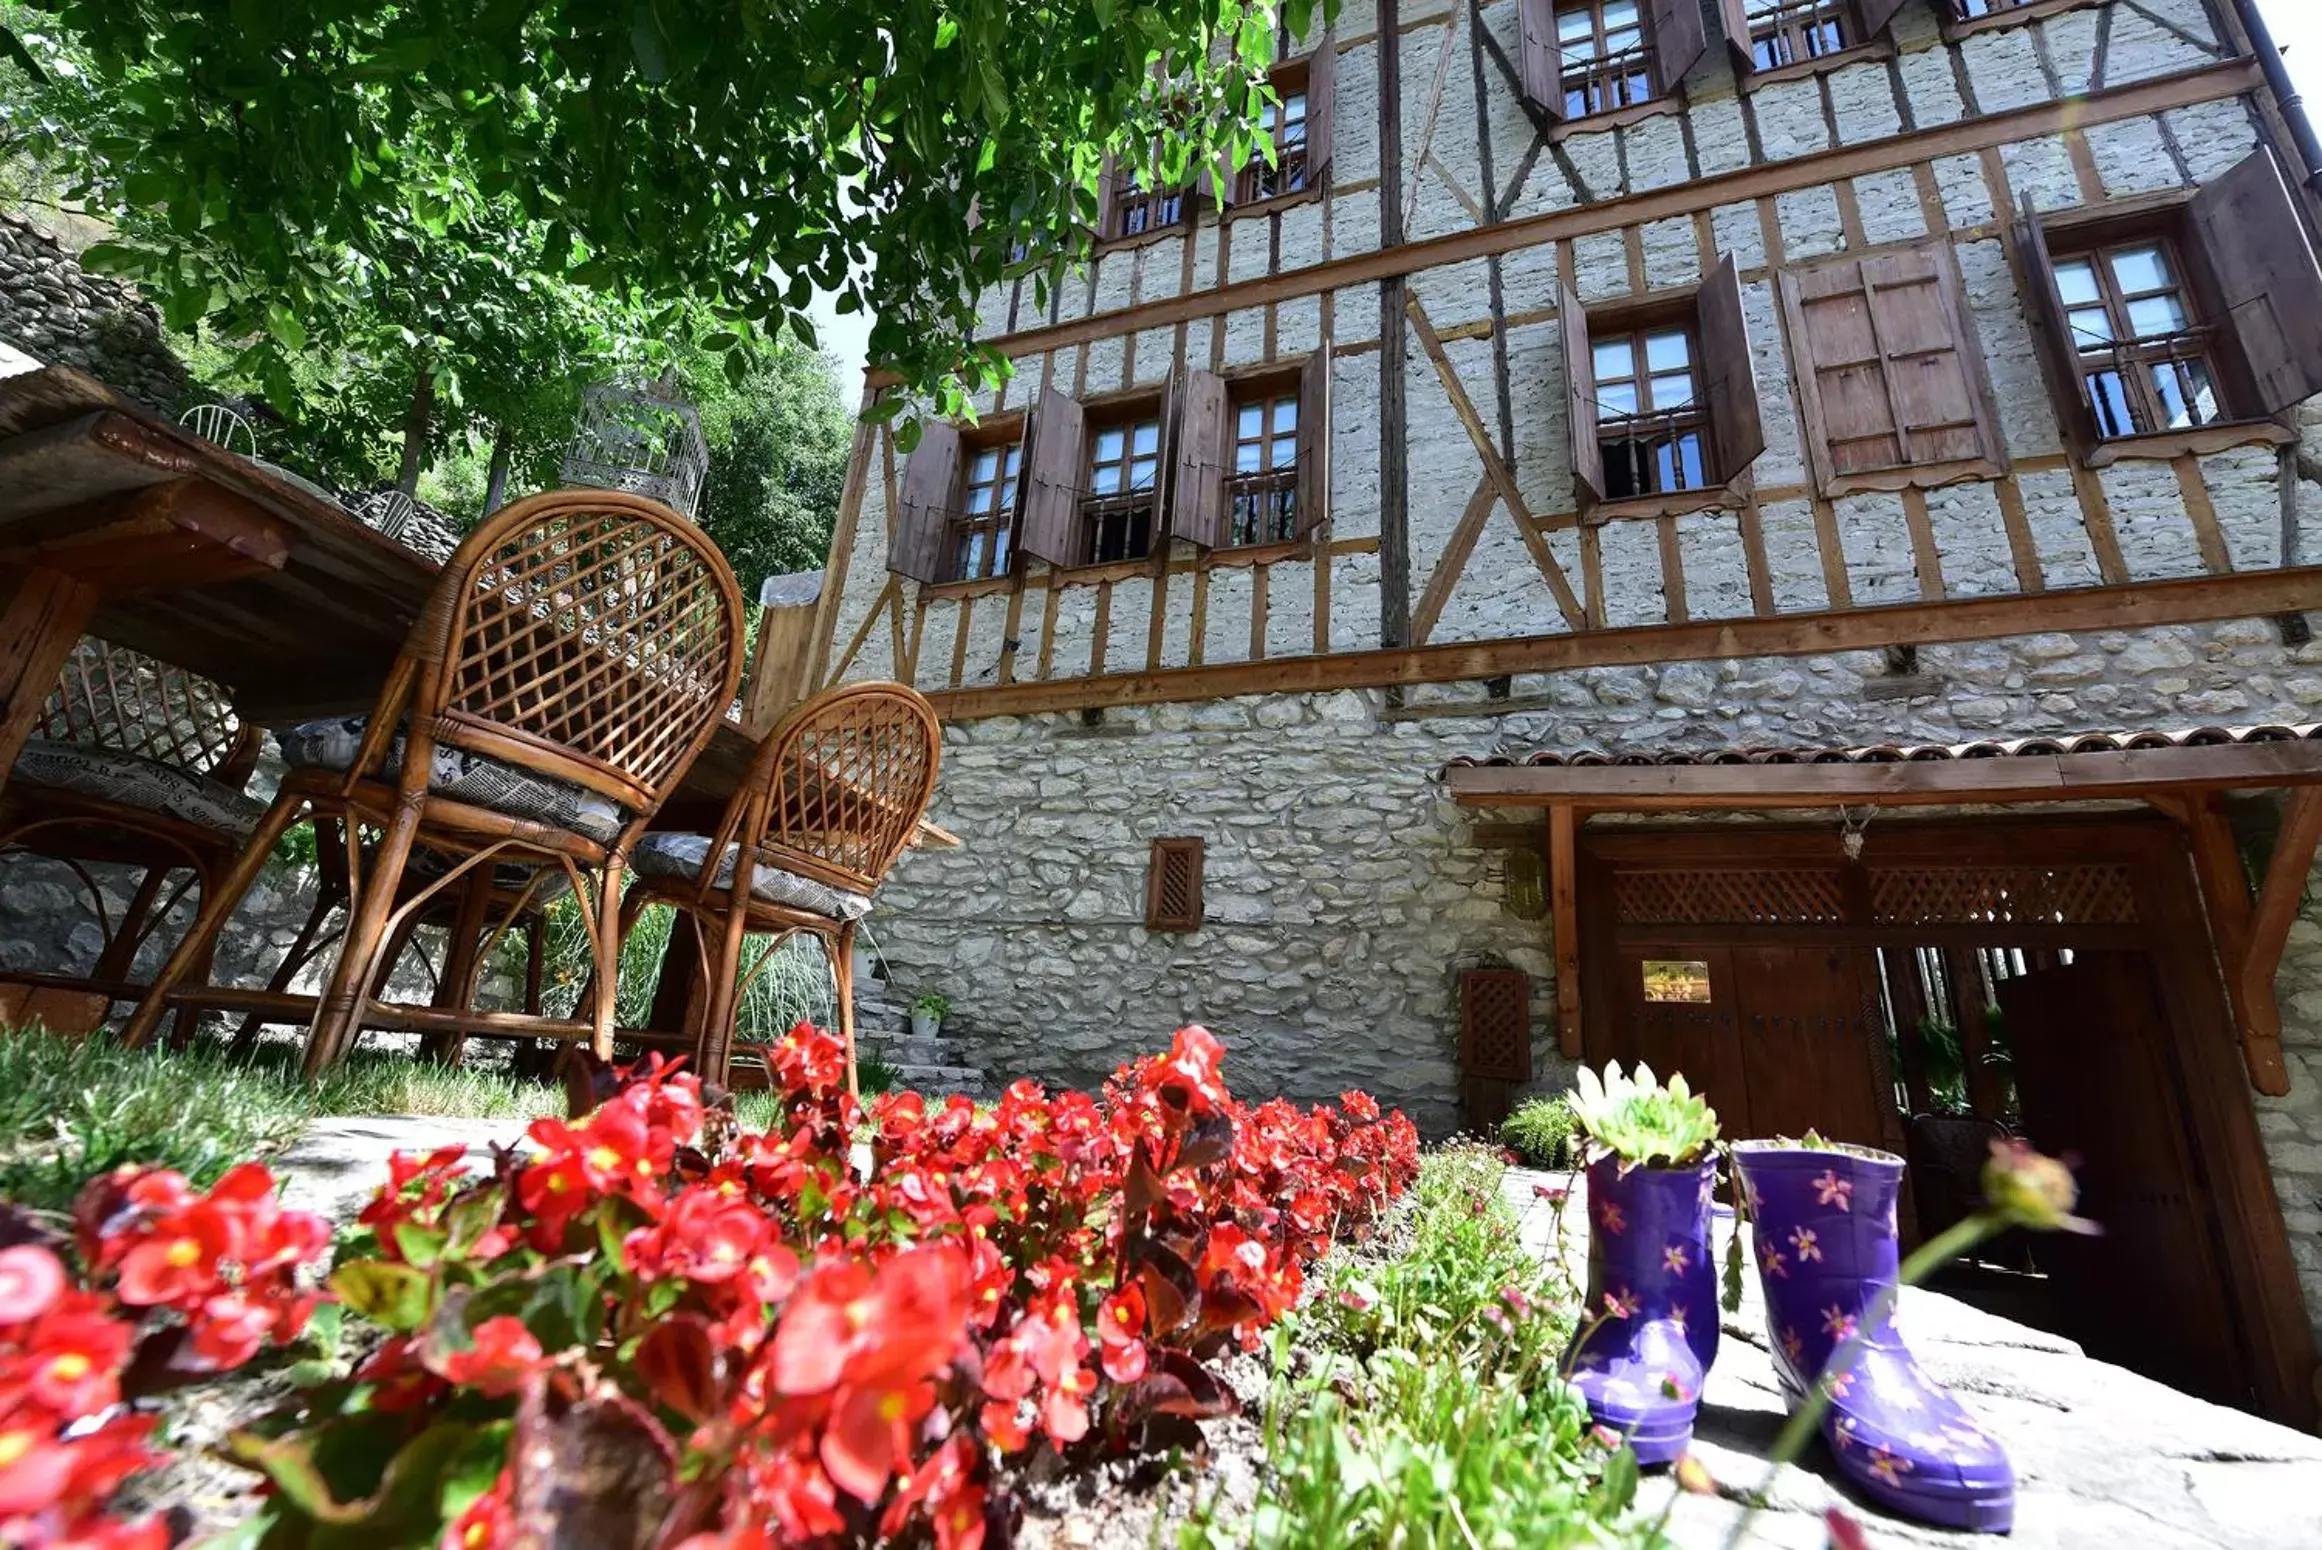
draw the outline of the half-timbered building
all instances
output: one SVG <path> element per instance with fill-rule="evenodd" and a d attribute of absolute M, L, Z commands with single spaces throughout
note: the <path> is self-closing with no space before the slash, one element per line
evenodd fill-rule
<path fill-rule="evenodd" d="M 1225 1035 L 1236 1090 L 1311 1097 L 1362 1085 L 1447 1132 L 1563 1082 L 1575 1061 L 1642 1058 L 1705 1083 L 1732 1134 L 1821 1133 L 1908 1152 L 1919 1228 L 1959 1210 L 1984 1138 L 2010 1128 L 2077 1155 L 2106 1238 L 2039 1252 L 2042 1292 L 2090 1349 L 2226 1401 L 2311 1423 L 2322 1290 L 2322 912 L 2306 901 L 2322 815 L 2322 650 L 2312 524 L 2322 520 L 2322 277 L 2315 260 L 2317 146 L 2242 0 L 1344 0 L 1330 30 L 1283 43 L 1264 163 L 1176 190 L 1125 167 L 1107 175 L 1092 257 L 1058 288 L 1027 276 L 982 298 L 984 333 L 1015 365 L 970 423 L 861 431 L 815 632 L 814 681 L 899 678 L 933 695 L 947 726 L 937 817 L 965 846 L 904 861 L 873 925 L 885 970 L 904 991 L 940 990 L 989 1068 L 1085 1085 L 1189 1018 Z"/>

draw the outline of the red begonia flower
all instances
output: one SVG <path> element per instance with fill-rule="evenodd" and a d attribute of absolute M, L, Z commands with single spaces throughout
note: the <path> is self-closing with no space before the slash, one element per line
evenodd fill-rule
<path fill-rule="evenodd" d="M 444 1355 L 434 1365 L 444 1378 L 493 1398 L 515 1393 L 544 1360 L 541 1345 L 521 1320 L 509 1315 L 500 1315 L 486 1320 L 471 1331 L 472 1347 Z"/>
<path fill-rule="evenodd" d="M 55 1304 L 65 1287 L 65 1270 L 53 1251 L 35 1244 L 22 1244 L 0 1251 L 0 1325 L 23 1324 L 40 1316 Z"/>

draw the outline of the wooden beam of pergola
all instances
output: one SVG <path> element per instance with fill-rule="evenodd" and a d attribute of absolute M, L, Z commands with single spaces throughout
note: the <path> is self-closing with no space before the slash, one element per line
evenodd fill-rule
<path fill-rule="evenodd" d="M 1889 763 L 1455 766 L 1444 772 L 1447 786 L 1457 803 L 1481 807 L 1560 806 L 1629 812 L 1822 808 L 1841 804 L 1885 806 L 2141 800 L 2160 794 L 2322 784 L 2322 740 L 2298 740 L 2057 754 L 1914 760 Z"/>

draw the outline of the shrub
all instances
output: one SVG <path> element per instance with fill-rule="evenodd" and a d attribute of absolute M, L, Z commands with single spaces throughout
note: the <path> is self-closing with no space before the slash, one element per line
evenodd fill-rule
<path fill-rule="evenodd" d="M 1561 1095 L 1533 1097 L 1522 1104 L 1502 1123 L 1501 1140 L 1529 1166 L 1538 1169 L 1554 1169 L 1568 1166 L 1572 1160 L 1570 1142 L 1576 1122 L 1569 1104 Z"/>
<path fill-rule="evenodd" d="M 1417 1132 L 1358 1093 L 1319 1109 L 1235 1103 L 1218 1075 L 1219 1044 L 1198 1027 L 1114 1077 L 1099 1098 L 1017 1082 L 993 1108 L 894 1093 L 863 1110 L 846 1094 L 840 1042 L 803 1024 L 771 1052 L 782 1125 L 770 1134 L 734 1133 L 703 1109 L 694 1078 L 655 1066 L 583 1121 L 537 1120 L 538 1154 L 479 1179 L 464 1172 L 459 1148 L 398 1160 L 331 1286 L 388 1337 L 355 1372 L 232 1443 L 275 1487 L 258 1534 L 268 1546 L 558 1543 L 585 1524 L 594 1543 L 844 1545 L 900 1535 L 971 1550 L 1005 1511 L 999 1463 L 1040 1449 L 1081 1458 L 1179 1438 L 1187 1421 L 1234 1405 L 1203 1359 L 1257 1337 L 1298 1300 L 1305 1266 L 1336 1237 L 1362 1232 L 1417 1173 Z M 866 1119 L 873 1167 L 859 1178 L 849 1148 Z"/>

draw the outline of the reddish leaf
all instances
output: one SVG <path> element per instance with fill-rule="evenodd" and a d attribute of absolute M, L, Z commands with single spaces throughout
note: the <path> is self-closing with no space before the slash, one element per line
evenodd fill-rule
<path fill-rule="evenodd" d="M 1221 1113 L 1214 1114 L 1195 1125 L 1182 1144 L 1172 1171 L 1201 1168 L 1223 1160 L 1232 1154 L 1236 1130 L 1231 1119 Z"/>
<path fill-rule="evenodd" d="M 1161 1244 L 1149 1242 L 1140 1247 L 1136 1273 L 1146 1298 L 1149 1327 L 1158 1338 L 1178 1329 L 1200 1305 L 1201 1296 L 1198 1279 L 1185 1260 Z"/>
<path fill-rule="evenodd" d="M 1145 1146 L 1141 1142 L 1135 1149 L 1123 1186 L 1125 1215 L 1130 1224 L 1140 1224 L 1153 1205 L 1165 1194 L 1164 1181 L 1149 1163 Z"/>
<path fill-rule="evenodd" d="M 653 1399 L 695 1422 L 707 1421 L 722 1407 L 717 1372 L 717 1355 L 705 1320 L 696 1314 L 680 1314 L 659 1321 L 644 1337 L 634 1358 L 637 1370 Z"/>
<path fill-rule="evenodd" d="M 1238 1414 L 1241 1407 L 1237 1396 L 1220 1382 L 1195 1357 L 1180 1351 L 1167 1351 L 1162 1356 L 1162 1375 L 1184 1391 L 1183 1397 L 1154 1405 L 1158 1413 L 1205 1419 Z"/>
<path fill-rule="evenodd" d="M 664 1429 L 636 1403 L 611 1391 L 567 1401 L 543 1378 L 529 1387 L 519 1411 L 515 1441 L 513 1510 L 518 1541 L 538 1550 L 649 1550 L 674 1497 L 676 1446 Z"/>

